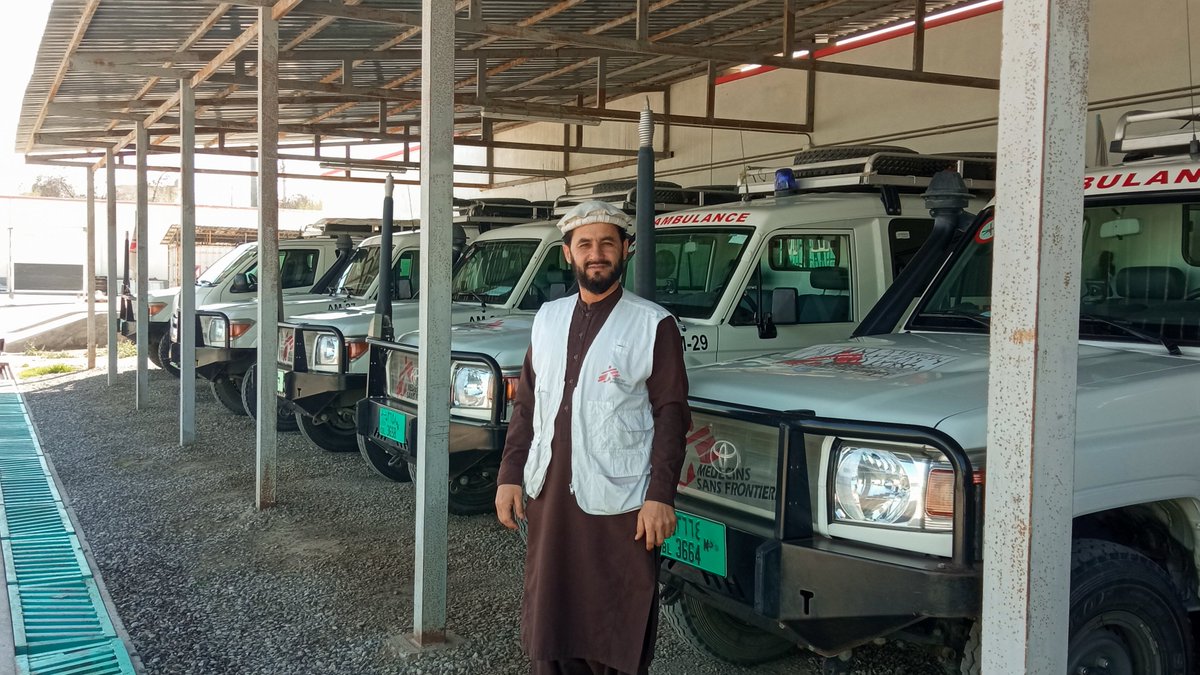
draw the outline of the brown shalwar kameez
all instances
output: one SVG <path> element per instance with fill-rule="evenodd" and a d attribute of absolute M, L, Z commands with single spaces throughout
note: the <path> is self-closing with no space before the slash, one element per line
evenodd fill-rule
<path fill-rule="evenodd" d="M 657 594 L 658 550 L 647 552 L 644 541 L 635 541 L 638 511 L 603 517 L 582 512 L 568 486 L 571 480 L 571 401 L 584 356 L 623 292 L 619 287 L 613 294 L 590 306 L 579 300 L 572 318 L 567 348 L 563 403 L 555 418 L 550 461 L 543 490 L 537 499 L 529 500 L 526 511 L 529 532 L 522 615 L 522 643 L 536 673 L 587 674 L 646 673 L 653 654 L 658 615 Z M 650 484 L 645 499 L 673 504 L 684 455 L 685 436 L 690 423 L 681 339 L 673 317 L 659 323 L 653 347 L 653 371 L 646 384 L 654 418 Z M 520 485 L 532 438 L 535 380 L 530 354 L 526 355 L 497 482 Z"/>

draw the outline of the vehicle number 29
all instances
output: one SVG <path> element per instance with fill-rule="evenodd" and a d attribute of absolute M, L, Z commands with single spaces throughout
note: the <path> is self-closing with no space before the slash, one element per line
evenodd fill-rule
<path fill-rule="evenodd" d="M 709 347 L 708 339 L 706 335 L 682 335 L 683 347 L 685 351 L 707 351 Z"/>

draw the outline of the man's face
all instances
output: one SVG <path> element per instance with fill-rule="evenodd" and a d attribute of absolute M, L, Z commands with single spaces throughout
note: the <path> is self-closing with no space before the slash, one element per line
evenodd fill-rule
<path fill-rule="evenodd" d="M 573 268 L 580 287 L 592 293 L 599 294 L 609 290 L 614 284 L 619 283 L 628 253 L 628 243 L 621 240 L 617 226 L 604 222 L 586 224 L 577 228 L 570 233 L 571 241 L 569 245 L 564 243 L 564 255 Z"/>

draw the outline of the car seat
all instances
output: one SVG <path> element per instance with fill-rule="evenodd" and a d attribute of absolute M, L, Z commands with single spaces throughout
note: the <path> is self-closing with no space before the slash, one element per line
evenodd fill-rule
<path fill-rule="evenodd" d="M 850 320 L 849 274 L 848 269 L 839 267 L 815 268 L 810 272 L 809 283 L 812 288 L 823 291 L 819 294 L 806 294 L 799 297 L 799 323 L 820 323 L 845 322 Z"/>

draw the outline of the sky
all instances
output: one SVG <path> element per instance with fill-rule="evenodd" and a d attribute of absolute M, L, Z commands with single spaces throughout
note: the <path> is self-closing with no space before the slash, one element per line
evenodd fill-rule
<path fill-rule="evenodd" d="M 86 179 L 83 170 L 25 164 L 24 155 L 15 151 L 18 118 L 52 0 L 23 0 L 7 4 L 5 21 L 0 22 L 0 44 L 4 45 L 6 64 L 0 73 L 0 195 L 17 195 L 27 192 L 38 175 L 58 175 L 67 178 L 80 194 L 84 193 Z M 280 194 L 305 194 L 322 202 L 324 209 L 315 217 L 379 217 L 382 201 L 382 185 L 339 183 L 292 179 L 281 181 Z M 196 199 L 199 205 L 249 206 L 252 178 L 196 175 Z M 416 217 L 419 210 L 419 190 L 414 186 L 396 186 L 396 218 Z M 198 155 L 198 166 L 250 170 L 249 160 Z M 292 172 L 311 172 L 319 170 L 314 163 L 288 162 L 280 169 Z M 378 147 L 353 152 L 354 157 L 371 158 L 398 147 Z M 179 164 L 173 155 L 152 156 L 151 164 Z M 133 171 L 117 171 L 118 185 L 133 184 Z M 177 174 L 167 174 L 167 184 L 177 179 Z M 412 179 L 417 173 L 410 172 L 403 178 Z M 149 178 L 152 182 L 157 176 L 152 173 Z"/>

